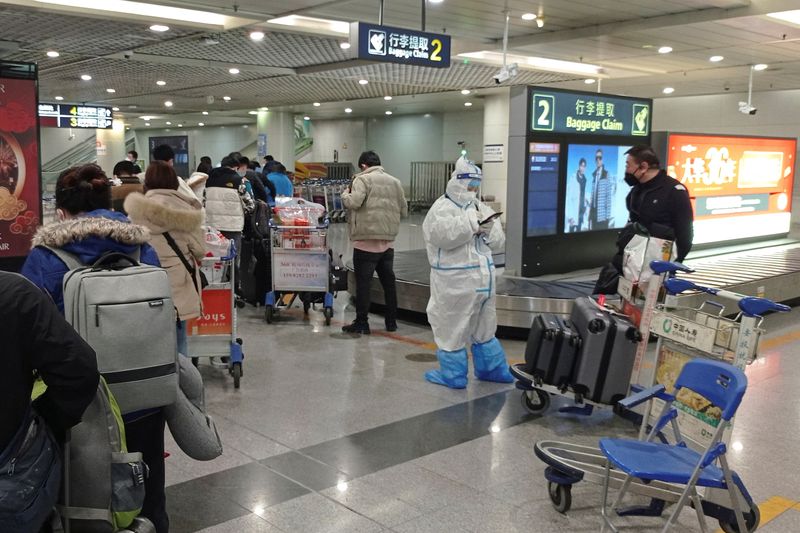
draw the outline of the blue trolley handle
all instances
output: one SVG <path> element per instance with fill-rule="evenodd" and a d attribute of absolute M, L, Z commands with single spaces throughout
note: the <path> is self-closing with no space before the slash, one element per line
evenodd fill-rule
<path fill-rule="evenodd" d="M 739 308 L 744 316 L 755 317 L 760 317 L 767 312 L 789 312 L 791 308 L 785 305 L 777 303 L 769 299 L 742 295 L 731 291 L 702 286 L 696 284 L 688 280 L 675 278 L 671 278 L 664 281 L 664 286 L 668 293 L 674 295 L 679 294 L 688 290 L 695 290 L 716 296 L 731 299 L 737 302 Z M 711 303 L 718 306 L 721 304 Z"/>
<path fill-rule="evenodd" d="M 694 272 L 694 270 L 680 263 L 657 260 L 650 261 L 650 269 L 656 274 L 661 274 L 668 273 L 673 274 L 677 272 L 688 272 L 686 273 Z"/>
<path fill-rule="evenodd" d="M 230 261 L 236 258 L 237 252 L 234 239 L 230 239 L 230 247 L 229 251 L 227 255 L 221 258 L 221 261 Z"/>

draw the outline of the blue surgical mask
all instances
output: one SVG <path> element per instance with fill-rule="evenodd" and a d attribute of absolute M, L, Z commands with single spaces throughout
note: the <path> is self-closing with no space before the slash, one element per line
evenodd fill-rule
<path fill-rule="evenodd" d="M 244 170 L 237 170 L 237 174 L 241 177 L 245 177 L 246 173 L 246 171 Z"/>

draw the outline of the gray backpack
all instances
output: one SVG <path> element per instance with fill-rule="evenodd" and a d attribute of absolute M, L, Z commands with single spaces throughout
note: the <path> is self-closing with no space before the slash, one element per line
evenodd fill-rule
<path fill-rule="evenodd" d="M 63 281 L 64 310 L 66 319 L 96 352 L 99 371 L 103 375 L 123 414 L 172 404 L 176 400 L 178 387 L 177 361 L 176 316 L 167 273 L 163 268 L 138 264 L 138 252 L 134 258 L 118 253 L 107 253 L 90 266 L 83 265 L 77 257 L 63 250 L 47 247 L 71 269 L 65 275 Z"/>

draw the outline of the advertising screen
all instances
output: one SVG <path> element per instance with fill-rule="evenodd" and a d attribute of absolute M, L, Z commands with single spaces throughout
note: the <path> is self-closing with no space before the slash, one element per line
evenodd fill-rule
<path fill-rule="evenodd" d="M 38 127 L 36 108 L 37 89 L 35 80 L 0 78 L 0 258 L 24 257 L 30 249 L 31 239 L 39 224 L 41 213 L 39 162 Z"/>
<path fill-rule="evenodd" d="M 527 165 L 528 182 L 527 187 L 527 209 L 526 224 L 528 237 L 556 234 L 558 218 L 558 196 L 560 149 L 560 143 L 530 143 Z"/>
<path fill-rule="evenodd" d="M 627 221 L 628 215 L 625 199 L 630 189 L 624 182 L 625 162 L 625 153 L 631 146 L 589 144 L 570 144 L 567 151 L 566 174 L 566 187 L 564 213 L 564 233 L 604 230 L 623 227 Z"/>
<path fill-rule="evenodd" d="M 694 243 L 699 244 L 788 233 L 790 229 L 792 195 L 795 167 L 796 139 L 669 134 L 667 171 L 688 188 L 695 211 Z"/>
<path fill-rule="evenodd" d="M 154 149 L 159 146 L 165 144 L 169 146 L 173 149 L 175 155 L 173 163 L 175 172 L 181 177 L 186 178 L 190 175 L 188 144 L 188 136 L 168 136 L 164 137 L 149 137 L 150 160 L 152 160 L 152 154 Z"/>

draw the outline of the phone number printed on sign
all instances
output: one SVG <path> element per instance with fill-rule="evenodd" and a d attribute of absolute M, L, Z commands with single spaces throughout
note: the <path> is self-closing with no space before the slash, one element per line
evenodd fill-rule
<path fill-rule="evenodd" d="M 660 336 L 708 353 L 713 353 L 716 334 L 716 330 L 712 328 L 689 321 L 668 313 L 658 312 L 654 314 L 652 329 L 655 333 Z"/>

